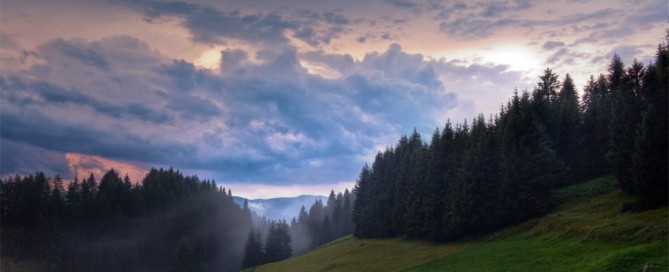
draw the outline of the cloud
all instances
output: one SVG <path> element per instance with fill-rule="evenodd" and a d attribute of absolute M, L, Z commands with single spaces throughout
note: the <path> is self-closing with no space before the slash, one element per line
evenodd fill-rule
<path fill-rule="evenodd" d="M 123 4 L 139 10 L 144 16 L 145 20 L 152 22 L 164 18 L 176 17 L 183 19 L 182 25 L 190 31 L 193 40 L 205 43 L 221 43 L 223 37 L 239 39 L 270 44 L 276 43 L 281 44 L 288 41 L 283 32 L 287 29 L 293 28 L 294 24 L 286 21 L 276 14 L 255 14 L 243 15 L 236 11 L 230 12 L 224 12 L 213 8 L 191 3 L 179 1 L 168 2 L 158 1 L 119 1 Z"/>
<path fill-rule="evenodd" d="M 6 92 L 3 94 L 3 98 L 13 102 L 21 104 L 25 106 L 30 105 L 44 105 L 48 104 L 52 105 L 56 104 L 65 105 L 70 104 L 87 106 L 92 108 L 99 113 L 115 118 L 138 118 L 150 122 L 155 122 L 160 123 L 169 121 L 170 117 L 166 114 L 154 110 L 136 102 L 132 102 L 125 104 L 120 104 L 110 103 L 93 97 L 77 89 L 66 89 L 57 85 L 42 81 L 25 81 L 17 76 L 7 79 L 0 77 L 3 88 Z"/>
<path fill-rule="evenodd" d="M 351 23 L 351 21 L 343 15 L 339 13 L 333 12 L 326 12 L 322 14 L 322 16 L 325 20 L 328 23 L 338 25 L 347 25 Z"/>
<path fill-rule="evenodd" d="M 645 5 L 644 5 L 637 11 L 632 13 L 624 20 L 626 24 L 630 24 L 640 26 L 650 26 L 660 24 L 666 24 L 667 17 L 666 10 L 663 8 L 666 7 L 666 3 L 659 1 L 650 1 Z"/>
<path fill-rule="evenodd" d="M 386 0 L 386 2 L 394 6 L 394 7 L 406 9 L 414 9 L 418 8 L 418 4 L 413 1 L 409 0 Z"/>
<path fill-rule="evenodd" d="M 92 73 L 86 78 L 69 82 L 71 87 L 62 86 L 61 78 L 77 77 L 65 71 L 57 78 L 48 76 L 41 80 L 32 79 L 37 67 L 31 67 L 30 73 L 10 71 L 0 78 L 4 90 L 2 99 L 7 101 L 0 116 L 3 123 L 1 134 L 4 139 L 59 153 L 86 154 L 110 160 L 140 162 L 146 165 L 170 165 L 184 170 L 207 173 L 218 180 L 227 182 L 324 183 L 340 180 L 353 180 L 364 160 L 377 151 L 374 147 L 392 144 L 399 135 L 409 133 L 415 127 L 426 134 L 445 121 L 444 116 L 457 105 L 458 97 L 454 91 L 448 91 L 440 77 L 442 70 L 456 69 L 441 61 L 426 60 L 422 55 L 405 53 L 397 43 L 382 52 L 371 52 L 358 62 L 348 55 L 329 54 L 313 51 L 299 54 L 291 47 L 259 50 L 251 63 L 247 52 L 239 49 L 223 50 L 220 72 L 197 68 L 187 61 L 162 58 L 160 53 L 150 49 L 130 50 L 122 46 L 116 50 L 109 48 L 109 44 L 145 45 L 135 39 L 123 37 L 88 42 L 83 40 L 46 42 L 37 52 L 40 57 L 50 59 L 39 69 L 50 71 L 65 62 L 71 66 L 71 72 L 85 71 L 91 64 L 81 60 L 81 56 L 93 56 L 105 60 L 104 73 Z M 302 61 L 320 65 L 337 73 L 337 77 L 327 78 L 308 72 Z M 103 82 L 110 77 L 130 88 L 117 89 L 127 95 L 111 95 L 109 86 L 96 87 L 90 82 Z M 116 59 L 125 59 L 135 57 L 132 65 L 117 63 Z M 62 53 L 58 49 L 68 52 L 88 52 L 80 56 Z"/>
<path fill-rule="evenodd" d="M 0 49 L 7 50 L 15 51 L 21 49 L 21 45 L 10 35 L 4 32 L 0 32 L 0 43 Z"/>
<path fill-rule="evenodd" d="M 110 127 L 105 127 L 95 123 L 84 124 L 61 119 L 55 119 L 55 107 L 44 107 L 42 111 L 37 107 L 15 107 L 11 106 L 4 109 L 0 115 L 3 125 L 0 131 L 4 139 L 25 143 L 52 151 L 67 152 L 71 151 L 79 153 L 92 154 L 110 158 L 132 158 L 139 161 L 167 161 L 175 155 L 190 156 L 194 155 L 187 146 L 171 146 L 156 144 L 152 144 L 150 140 L 129 132 L 121 130 L 115 130 L 116 124 Z M 68 113 L 68 107 L 59 111 Z M 51 117 L 46 113 L 54 113 Z M 76 112 L 69 112 L 70 115 Z"/>
<path fill-rule="evenodd" d="M 502 29 L 518 26 L 522 23 L 520 20 L 503 18 L 501 19 L 485 19 L 474 17 L 462 17 L 451 20 L 442 22 L 439 24 L 440 30 L 454 36 L 466 38 L 481 38 L 489 36 Z"/>
<path fill-rule="evenodd" d="M 10 175 L 17 174 L 33 174 L 37 171 L 42 171 L 49 176 L 62 175 L 60 176 L 67 179 L 72 178 L 69 170 L 67 161 L 64 153 L 41 148 L 28 144 L 1 138 L 0 141 L 0 164 L 0 177 L 4 178 Z"/>
<path fill-rule="evenodd" d="M 48 59 L 49 53 L 61 54 L 71 59 L 79 61 L 89 66 L 92 66 L 102 70 L 108 70 L 109 64 L 106 58 L 98 52 L 89 48 L 77 46 L 76 44 L 66 41 L 62 39 L 58 39 L 52 41 L 48 44 L 42 47 L 40 51 L 47 51 L 47 61 L 52 61 L 54 60 Z"/>
<path fill-rule="evenodd" d="M 484 17 L 496 17 L 501 16 L 510 11 L 517 11 L 529 9 L 533 6 L 531 1 L 524 0 L 526 1 L 493 1 L 489 3 L 482 5 L 482 12 L 479 14 Z"/>
<path fill-rule="evenodd" d="M 267 12 L 243 13 L 238 10 L 230 11 L 224 11 L 216 7 L 181 1 L 166 2 L 162 1 L 115 1 L 120 5 L 132 8 L 142 13 L 146 21 L 159 23 L 163 20 L 175 18 L 179 19 L 182 25 L 190 32 L 192 41 L 209 44 L 225 44 L 233 40 L 238 40 L 250 43 L 260 44 L 266 47 L 290 44 L 289 33 L 293 33 L 292 37 L 299 39 L 312 46 L 318 46 L 322 44 L 329 44 L 332 39 L 337 37 L 346 31 L 345 26 L 351 23 L 349 19 L 340 13 L 329 11 L 321 13 L 301 12 L 305 20 L 294 18 L 287 18 L 276 12 Z"/>
<path fill-rule="evenodd" d="M 159 66 L 156 70 L 159 73 L 166 75 L 177 88 L 179 90 L 186 92 L 190 91 L 198 84 L 203 81 L 204 74 L 196 70 L 194 65 L 183 60 L 173 60 L 171 64 L 164 64 Z"/>
<path fill-rule="evenodd" d="M 542 46 L 543 49 L 546 50 L 553 50 L 553 49 L 562 47 L 566 44 L 564 42 L 558 41 L 546 41 Z"/>
<path fill-rule="evenodd" d="M 566 55 L 568 54 L 569 50 L 565 48 L 561 48 L 561 49 L 554 53 L 546 62 L 548 64 L 554 64 L 560 60 Z"/>
<path fill-rule="evenodd" d="M 666 16 L 661 10 L 659 3 L 654 1 L 636 5 L 627 4 L 614 8 L 603 6 L 592 6 L 587 3 L 572 3 L 572 7 L 577 7 L 584 11 L 579 13 L 549 12 L 528 1 L 497 1 L 493 2 L 477 2 L 464 5 L 457 4 L 458 8 L 451 6 L 440 6 L 435 19 L 439 19 L 439 30 L 453 37 L 473 39 L 480 39 L 506 32 L 521 33 L 525 35 L 539 31 L 552 38 L 561 37 L 568 38 L 581 37 L 580 42 L 591 41 L 607 44 L 603 41 L 611 41 L 633 35 L 651 26 L 655 26 L 665 22 Z"/>
<path fill-rule="evenodd" d="M 412 55 L 404 52 L 399 44 L 391 44 L 385 53 L 375 53 L 366 54 L 361 64 L 362 67 L 383 72 L 384 76 L 401 78 L 408 82 L 418 84 L 430 88 L 439 89 L 443 88 L 442 84 L 438 78 L 433 68 L 429 63 L 424 61 L 423 56 L 419 54 Z"/>
<path fill-rule="evenodd" d="M 609 52 L 607 54 L 593 57 L 590 60 L 591 63 L 596 64 L 600 64 L 604 63 L 607 65 L 611 60 L 616 53 L 626 65 L 631 64 L 633 60 L 640 56 L 644 56 L 644 58 L 639 60 L 642 63 L 650 63 L 653 59 L 652 55 L 643 55 L 643 49 L 650 49 L 651 53 L 654 48 L 652 45 L 642 46 L 633 46 L 623 45 L 615 48 Z"/>
<path fill-rule="evenodd" d="M 73 153 L 66 153 L 65 157 L 67 161 L 70 173 L 75 176 L 80 178 L 86 178 L 91 173 L 95 175 L 99 180 L 109 169 L 113 169 L 122 175 L 127 175 L 132 182 L 138 182 L 142 180 L 149 171 L 145 168 L 140 167 L 135 164 L 126 162 L 113 160 L 97 156 Z"/>

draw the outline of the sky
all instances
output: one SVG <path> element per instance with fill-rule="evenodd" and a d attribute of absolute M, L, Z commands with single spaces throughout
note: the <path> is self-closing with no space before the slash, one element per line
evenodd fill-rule
<path fill-rule="evenodd" d="M 261 198 L 315 194 L 322 195 L 352 187 L 364 163 L 371 164 L 377 152 L 395 144 L 400 137 L 417 129 L 426 139 L 447 121 L 460 122 L 480 114 L 494 115 L 516 90 L 532 90 L 544 69 L 551 68 L 562 78 L 569 72 L 580 91 L 590 75 L 602 73 L 615 52 L 629 65 L 635 58 L 648 65 L 665 33 L 669 11 L 667 1 L 604 0 L 504 1 L 368 0 L 364 1 L 280 0 L 193 0 L 178 1 L 120 0 L 1 0 L 0 15 L 0 176 L 34 173 L 39 170 L 51 176 L 59 174 L 66 179 L 103 173 L 111 167 L 139 182 L 150 167 L 173 167 L 184 173 L 210 179 L 244 197 Z"/>

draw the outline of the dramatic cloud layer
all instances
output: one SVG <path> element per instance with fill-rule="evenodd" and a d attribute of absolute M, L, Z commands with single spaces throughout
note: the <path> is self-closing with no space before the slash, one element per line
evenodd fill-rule
<path fill-rule="evenodd" d="M 398 137 L 415 129 L 427 136 L 448 119 L 460 121 L 480 113 L 494 114 L 515 89 L 532 88 L 537 74 L 546 67 L 573 74 L 580 85 L 589 74 L 601 72 L 614 51 L 628 62 L 635 57 L 647 62 L 662 37 L 666 18 L 666 4 L 656 0 L 631 3 L 506 1 L 480 2 L 386 0 L 343 3 L 315 3 L 311 1 L 87 1 L 71 0 L 40 3 L 29 1 L 3 1 L 0 38 L 0 82 L 2 104 L 0 133 L 2 176 L 44 170 L 50 175 L 60 174 L 68 179 L 114 167 L 138 180 L 149 167 L 175 167 L 204 178 L 212 178 L 249 196 L 298 193 L 324 194 L 324 187 L 351 187 L 362 165 L 371 161 L 376 152 L 395 142 Z"/>

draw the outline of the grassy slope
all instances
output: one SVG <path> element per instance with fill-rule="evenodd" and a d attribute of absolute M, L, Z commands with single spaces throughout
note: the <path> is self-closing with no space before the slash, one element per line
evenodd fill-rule
<path fill-rule="evenodd" d="M 381 240 L 358 239 L 347 237 L 308 253 L 284 261 L 261 266 L 248 271 L 638 271 L 647 263 L 656 263 L 657 267 L 650 271 L 667 271 L 669 267 L 668 220 L 668 211 L 666 207 L 654 210 L 619 216 L 617 212 L 622 203 L 633 200 L 613 187 L 615 183 L 611 178 L 601 178 L 556 191 L 554 197 L 563 203 L 554 213 L 498 232 L 475 241 L 438 244 L 397 239 Z"/>

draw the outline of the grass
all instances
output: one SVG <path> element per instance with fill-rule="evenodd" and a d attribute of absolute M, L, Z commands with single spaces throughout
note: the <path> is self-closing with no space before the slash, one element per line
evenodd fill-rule
<path fill-rule="evenodd" d="M 638 243 L 614 242 L 608 242 L 592 240 L 584 240 L 577 237 L 557 236 L 550 232 L 530 237 L 521 234 L 494 241 L 475 244 L 464 250 L 409 268 L 403 271 L 640 271 L 643 266 L 648 263 L 653 263 L 665 269 L 659 271 L 667 271 L 668 264 L 667 259 L 667 241 L 657 241 Z"/>
<path fill-rule="evenodd" d="M 613 191 L 617 189 L 617 182 L 613 176 L 605 176 L 570 186 L 558 189 L 553 191 L 552 196 L 557 205 L 593 197 L 604 193 Z"/>
<path fill-rule="evenodd" d="M 456 243 L 439 245 L 426 242 L 414 241 L 405 241 L 398 239 L 368 239 L 362 240 L 348 236 L 333 245 L 325 246 L 300 256 L 288 259 L 281 262 L 273 263 L 246 270 L 244 271 L 399 271 L 403 268 L 457 252 L 468 246 L 468 243 Z"/>
<path fill-rule="evenodd" d="M 649 271 L 669 271 L 668 211 L 667 207 L 631 214 L 618 214 L 622 204 L 633 200 L 631 197 L 615 189 L 615 180 L 610 177 L 604 177 L 554 191 L 553 195 L 559 206 L 553 213 L 500 231 L 474 241 L 442 244 L 396 239 L 381 240 L 357 239 L 350 236 L 340 239 L 311 252 L 280 262 L 263 265 L 246 271 L 640 271 L 645 264 L 652 263 L 656 266 Z"/>

